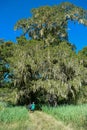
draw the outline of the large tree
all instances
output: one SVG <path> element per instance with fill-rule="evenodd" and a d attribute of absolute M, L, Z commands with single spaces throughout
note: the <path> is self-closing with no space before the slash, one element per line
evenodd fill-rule
<path fill-rule="evenodd" d="M 26 41 L 24 46 L 19 45 L 21 44 L 16 45 L 16 46 L 13 57 L 9 58 L 11 66 L 14 71 L 15 78 L 14 80 L 14 84 L 18 89 L 18 98 L 19 102 L 25 102 L 25 98 L 27 102 L 27 100 L 34 100 L 44 102 L 48 102 L 52 97 L 52 100 L 56 100 L 56 102 L 60 102 L 63 100 L 65 100 L 67 102 L 76 102 L 81 88 L 84 84 L 83 85 L 84 80 L 84 76 L 87 77 L 86 72 L 83 66 L 84 65 L 79 64 L 78 56 L 76 54 L 72 49 L 72 47 L 66 42 L 60 42 L 59 45 L 55 45 L 55 46 L 50 45 L 45 47 L 43 41 L 36 41 L 32 40 L 30 41 Z"/>
<path fill-rule="evenodd" d="M 87 78 L 86 72 L 84 68 L 83 64 L 80 64 L 79 59 L 77 55 L 73 50 L 72 46 L 68 41 L 68 36 L 67 32 L 68 24 L 68 20 L 78 21 L 79 22 L 85 25 L 87 25 L 87 11 L 84 10 L 70 3 L 66 2 L 57 6 L 49 7 L 51 6 L 46 6 L 35 9 L 32 10 L 33 16 L 32 14 L 32 18 L 19 20 L 15 25 L 15 29 L 23 29 L 23 34 L 24 36 L 27 32 L 31 38 L 36 40 L 29 40 L 31 41 L 26 40 L 23 36 L 19 38 L 17 38 L 19 44 L 15 46 L 13 57 L 9 58 L 10 63 L 12 68 L 14 71 L 15 80 L 14 81 L 14 85 L 17 86 L 18 90 L 18 96 L 19 102 L 25 102 L 25 100 L 23 99 L 34 100 L 44 102 L 52 101 L 55 103 L 62 101 L 70 102 L 77 101 L 78 97 L 79 94 L 84 82 L 84 78 L 83 77 Z"/>

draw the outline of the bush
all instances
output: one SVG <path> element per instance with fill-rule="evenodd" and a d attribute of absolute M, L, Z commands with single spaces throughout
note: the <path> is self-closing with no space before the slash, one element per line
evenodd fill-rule
<path fill-rule="evenodd" d="M 4 108 L 8 106 L 9 105 L 5 102 L 0 102 L 0 111 L 4 109 Z"/>

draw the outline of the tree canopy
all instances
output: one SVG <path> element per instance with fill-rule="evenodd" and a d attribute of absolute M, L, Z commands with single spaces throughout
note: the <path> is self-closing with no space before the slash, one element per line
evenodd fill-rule
<path fill-rule="evenodd" d="M 32 10 L 32 16 L 31 18 L 23 19 L 20 20 L 16 23 L 15 28 L 16 29 L 21 29 L 23 30 L 23 34 L 24 36 L 27 32 L 31 38 L 40 40 L 41 39 L 45 41 L 45 42 L 49 44 L 54 42 L 68 40 L 67 27 L 68 29 L 68 21 L 70 20 L 77 21 L 82 24 L 87 25 L 87 11 L 68 2 L 64 2 L 59 5 L 55 6 L 43 6 L 39 8 L 33 9 Z"/>
<path fill-rule="evenodd" d="M 74 50 L 73 46 L 68 40 L 68 35 L 67 31 L 68 27 L 68 21 L 71 20 L 80 22 L 82 24 L 87 25 L 87 11 L 70 3 L 66 2 L 56 6 L 45 6 L 35 9 L 32 10 L 32 17 L 27 19 L 22 19 L 17 22 L 15 26 L 15 29 L 22 29 L 23 31 L 23 35 L 19 37 L 17 37 L 17 43 L 19 44 L 8 44 L 11 42 L 7 42 L 1 46 L 0 46 L 3 51 L 2 52 L 3 60 L 6 60 L 6 63 L 9 63 L 10 67 L 10 73 L 11 71 L 14 75 L 14 76 L 12 80 L 14 84 L 14 87 L 16 87 L 18 91 L 18 93 L 17 97 L 18 103 L 22 103 L 22 104 L 28 101 L 34 101 L 33 100 L 40 103 L 49 103 L 51 100 L 54 106 L 56 102 L 56 104 L 59 103 L 70 103 L 87 102 L 86 98 L 84 97 L 87 97 L 86 91 L 87 93 L 87 52 L 86 54 L 87 47 L 86 47 L 77 54 Z M 32 40 L 27 40 L 24 35 L 28 34 L 31 39 Z M 1 47 L 5 45 L 5 48 Z"/>

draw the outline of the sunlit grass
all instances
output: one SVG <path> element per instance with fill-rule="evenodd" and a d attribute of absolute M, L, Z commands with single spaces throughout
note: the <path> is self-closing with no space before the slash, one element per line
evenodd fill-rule
<path fill-rule="evenodd" d="M 24 107 L 19 106 L 18 108 L 18 106 L 12 107 L 14 106 L 9 106 L 9 105 L 3 102 L 0 102 L 0 130 L 6 130 L 4 129 L 9 130 L 27 130 L 27 129 L 29 126 L 29 115 L 28 110 Z"/>
<path fill-rule="evenodd" d="M 0 112 L 0 122 L 10 123 L 13 122 L 20 121 L 28 119 L 28 112 L 26 108 L 24 107 L 9 107 L 2 109 Z"/>
<path fill-rule="evenodd" d="M 69 123 L 79 128 L 84 128 L 84 130 L 87 125 L 87 104 L 83 104 L 85 105 L 79 105 L 75 106 L 73 105 L 63 106 L 59 106 L 55 108 L 44 106 L 42 108 L 43 111 L 51 115 L 57 119 L 58 120 L 60 120 L 66 123 L 66 124 L 70 124 Z"/>
<path fill-rule="evenodd" d="M 58 124 L 58 129 L 60 125 L 61 126 L 64 127 L 64 129 L 65 130 L 65 128 L 66 125 L 67 126 L 71 126 L 69 127 L 74 129 L 72 130 L 87 130 L 87 104 L 81 105 L 75 105 L 77 106 L 72 105 L 64 106 L 66 105 L 55 107 L 50 107 L 44 106 L 42 107 L 42 111 L 46 112 L 48 114 L 53 116 L 53 119 L 49 116 L 48 117 L 45 113 L 37 112 L 37 111 L 33 113 L 29 113 L 26 107 L 16 106 L 10 106 L 7 104 L 2 102 L 1 104 L 0 102 L 0 130 L 27 130 L 32 128 L 32 130 L 35 130 L 35 128 L 38 128 L 38 124 L 39 122 L 40 124 L 39 128 L 40 127 L 47 127 L 47 130 L 49 130 L 52 128 L 50 127 L 49 126 L 50 123 L 52 127 L 54 123 L 55 129 L 56 130 Z M 47 125 L 47 120 L 49 120 L 48 122 L 49 124 Z M 55 121 L 54 119 L 55 117 L 56 119 Z M 63 124 L 65 123 L 65 126 Z M 61 124 L 60 122 L 61 120 Z M 35 123 L 36 121 L 36 125 Z"/>
<path fill-rule="evenodd" d="M 29 121 L 17 121 L 19 122 L 11 123 L 0 123 L 0 130 L 28 130 L 29 126 Z"/>

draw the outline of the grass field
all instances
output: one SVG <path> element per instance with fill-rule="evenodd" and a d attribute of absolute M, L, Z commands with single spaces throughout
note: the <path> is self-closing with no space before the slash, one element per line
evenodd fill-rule
<path fill-rule="evenodd" d="M 6 130 L 4 129 L 9 130 L 22 130 L 27 129 L 29 123 L 26 122 L 29 122 L 29 117 L 28 110 L 24 107 L 22 107 L 18 106 L 20 107 L 15 106 L 17 107 L 13 106 L 15 107 L 11 106 L 7 106 L 9 105 L 3 102 L 0 102 L 0 130 Z"/>
<path fill-rule="evenodd" d="M 27 107 L 19 106 L 12 106 L 7 104 L 3 102 L 0 102 L 0 130 L 30 130 L 36 130 L 38 127 L 38 130 L 87 130 L 87 104 L 82 105 L 78 105 L 74 106 L 75 105 L 59 106 L 54 108 L 45 106 L 42 107 L 42 112 L 38 111 L 33 112 L 35 113 L 31 113 L 25 108 Z"/>
<path fill-rule="evenodd" d="M 75 128 L 79 130 L 81 129 L 82 130 L 87 130 L 87 104 L 83 104 L 85 105 L 75 105 L 77 106 L 72 105 L 64 106 L 66 105 L 62 106 L 59 106 L 55 108 L 44 106 L 43 105 L 42 110 L 48 114 L 52 115 L 54 117 L 58 120 L 62 121 L 67 124 L 70 124 Z"/>

